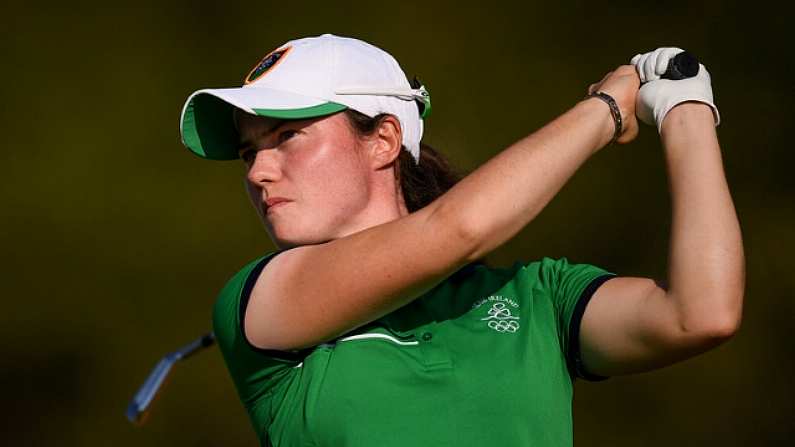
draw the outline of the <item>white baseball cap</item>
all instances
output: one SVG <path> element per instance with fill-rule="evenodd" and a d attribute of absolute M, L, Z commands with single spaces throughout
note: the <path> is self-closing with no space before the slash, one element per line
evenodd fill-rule
<path fill-rule="evenodd" d="M 411 84 L 395 59 L 385 51 L 361 40 L 326 34 L 320 36 L 289 41 L 264 57 L 249 73 L 242 87 L 198 90 L 189 96 L 182 110 L 180 128 L 183 144 L 200 157 L 216 160 L 238 159 L 237 147 L 240 140 L 233 117 L 234 108 L 238 108 L 250 114 L 283 119 L 304 119 L 325 116 L 350 108 L 371 117 L 384 113 L 396 116 L 400 123 L 404 147 L 419 161 L 419 147 L 423 132 L 423 119 L 430 111 L 430 96 L 425 88 L 415 79 Z"/>

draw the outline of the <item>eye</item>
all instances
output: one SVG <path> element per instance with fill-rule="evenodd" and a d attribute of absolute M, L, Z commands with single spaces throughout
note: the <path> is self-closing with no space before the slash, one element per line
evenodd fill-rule
<path fill-rule="evenodd" d="M 278 140 L 280 144 L 288 140 L 294 136 L 298 134 L 298 132 L 294 130 L 289 129 L 285 129 L 285 130 L 280 132 L 278 136 Z"/>
<path fill-rule="evenodd" d="M 241 159 L 246 163 L 252 163 L 256 156 L 256 151 L 250 148 L 246 148 L 248 149 L 242 149 L 239 154 Z"/>

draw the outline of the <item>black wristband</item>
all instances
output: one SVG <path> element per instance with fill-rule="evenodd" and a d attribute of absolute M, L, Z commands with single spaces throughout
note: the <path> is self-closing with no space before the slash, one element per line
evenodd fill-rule
<path fill-rule="evenodd" d="M 614 135 L 610 143 L 615 142 L 622 133 L 622 119 L 619 107 L 613 97 L 603 92 L 599 91 L 595 91 L 587 96 L 588 98 L 595 97 L 600 99 L 607 103 L 609 107 L 614 121 L 615 127 Z"/>

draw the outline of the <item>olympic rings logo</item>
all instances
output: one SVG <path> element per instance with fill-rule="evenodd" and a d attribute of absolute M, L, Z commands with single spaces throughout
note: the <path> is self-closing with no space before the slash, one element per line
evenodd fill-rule
<path fill-rule="evenodd" d="M 493 320 L 488 322 L 488 326 L 493 329 L 499 332 L 512 332 L 510 333 L 516 332 L 519 328 L 519 324 L 515 321 L 511 321 Z"/>
<path fill-rule="evenodd" d="M 498 302 L 493 304 L 492 308 L 488 312 L 488 316 L 480 320 L 489 320 L 487 326 L 499 332 L 508 332 L 513 333 L 517 331 L 520 327 L 519 323 L 514 320 L 519 320 L 519 317 L 511 314 L 511 310 L 503 302 Z"/>

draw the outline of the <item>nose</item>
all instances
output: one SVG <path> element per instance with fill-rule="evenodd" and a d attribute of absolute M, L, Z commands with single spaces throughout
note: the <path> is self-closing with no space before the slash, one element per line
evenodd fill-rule
<path fill-rule="evenodd" d="M 277 151 L 273 150 L 264 149 L 257 151 L 254 159 L 248 168 L 247 177 L 248 181 L 254 185 L 261 186 L 268 183 L 276 181 L 281 177 L 281 170 L 279 164 L 278 155 Z"/>

